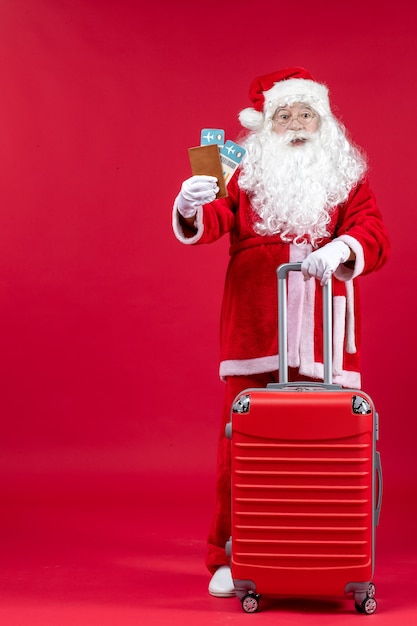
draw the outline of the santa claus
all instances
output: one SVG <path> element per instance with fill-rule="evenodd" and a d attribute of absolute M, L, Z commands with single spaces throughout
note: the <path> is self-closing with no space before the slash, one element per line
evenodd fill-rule
<path fill-rule="evenodd" d="M 290 272 L 288 291 L 288 362 L 291 380 L 323 380 L 321 289 L 316 288 L 316 283 L 325 284 L 333 274 L 334 335 L 333 340 L 333 381 L 345 387 L 360 388 L 360 316 L 357 277 L 378 269 L 385 263 L 389 252 L 388 236 L 366 176 L 366 161 L 362 152 L 348 139 L 344 127 L 331 112 L 327 86 L 315 81 L 305 69 L 296 67 L 263 76 L 253 82 L 249 92 L 253 107 L 242 110 L 238 118 L 247 131 L 243 143 L 246 154 L 239 172 L 228 183 L 228 197 L 216 200 L 217 180 L 209 176 L 194 176 L 184 182 L 174 204 L 173 227 L 176 237 L 184 244 L 192 245 L 213 242 L 228 232 L 230 240 L 230 261 L 227 271 L 221 315 L 221 352 L 220 375 L 226 384 L 218 451 L 216 507 L 208 541 L 207 565 L 212 575 L 208 592 L 219 597 L 229 597 L 235 593 L 224 547 L 230 536 L 230 442 L 225 438 L 224 427 L 229 420 L 231 403 L 239 392 L 247 388 L 262 387 L 277 380 L 278 360 L 276 268 L 286 262 L 301 262 L 302 272 Z"/>

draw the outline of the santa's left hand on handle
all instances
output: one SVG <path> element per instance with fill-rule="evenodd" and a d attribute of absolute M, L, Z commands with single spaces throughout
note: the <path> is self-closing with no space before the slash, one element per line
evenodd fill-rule
<path fill-rule="evenodd" d="M 345 263 L 351 257 L 351 250 L 348 245 L 341 240 L 335 240 L 310 253 L 303 262 L 301 266 L 301 270 L 305 280 L 312 278 L 318 278 L 322 287 L 326 284 L 331 276 L 336 270 L 340 264 Z"/>

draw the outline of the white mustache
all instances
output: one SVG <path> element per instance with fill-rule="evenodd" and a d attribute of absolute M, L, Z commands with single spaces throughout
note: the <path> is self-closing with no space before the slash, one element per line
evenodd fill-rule
<path fill-rule="evenodd" d="M 299 140 L 308 140 L 311 138 L 311 134 L 307 133 L 306 131 L 302 130 L 297 131 L 289 130 L 282 136 L 283 142 L 287 145 L 294 141 Z"/>

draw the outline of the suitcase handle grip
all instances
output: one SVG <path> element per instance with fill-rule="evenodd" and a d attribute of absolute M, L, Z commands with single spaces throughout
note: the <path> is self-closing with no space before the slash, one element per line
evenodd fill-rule
<path fill-rule="evenodd" d="M 287 336 L 288 332 L 287 313 L 287 276 L 290 271 L 301 271 L 301 263 L 288 263 L 280 265 L 277 269 L 278 285 L 278 325 L 279 347 L 279 383 L 288 383 L 288 345 Z M 332 385 L 332 326 L 333 322 L 332 317 L 332 281 L 330 277 L 326 285 L 323 286 L 323 338 L 324 384 Z"/>
<path fill-rule="evenodd" d="M 375 468 L 378 478 L 378 498 L 376 503 L 375 512 L 375 525 L 379 524 L 380 515 L 382 502 L 383 486 L 383 481 L 381 460 L 380 453 L 376 450 L 375 457 Z"/>

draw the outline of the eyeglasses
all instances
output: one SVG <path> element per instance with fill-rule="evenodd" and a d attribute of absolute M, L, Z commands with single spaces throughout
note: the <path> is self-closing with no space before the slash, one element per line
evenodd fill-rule
<path fill-rule="evenodd" d="M 284 127 L 288 127 L 295 118 L 301 125 L 306 126 L 316 118 L 316 114 L 311 111 L 304 111 L 295 116 L 291 115 L 287 112 L 283 110 L 279 112 L 273 117 L 273 121 L 276 122 Z"/>

